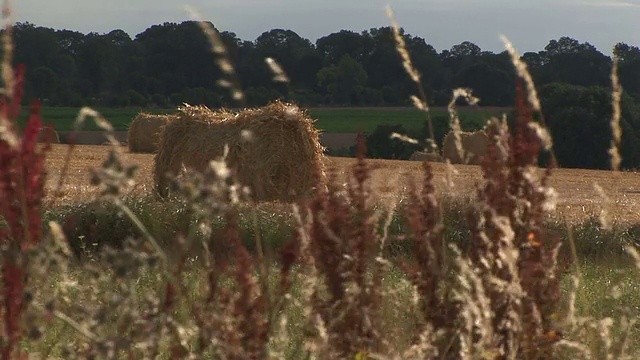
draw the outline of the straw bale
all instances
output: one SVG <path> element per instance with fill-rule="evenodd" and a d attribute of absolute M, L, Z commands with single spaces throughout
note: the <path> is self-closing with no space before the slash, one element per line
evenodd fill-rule
<path fill-rule="evenodd" d="M 52 144 L 59 144 L 60 142 L 60 138 L 58 133 L 57 133 L 53 127 L 49 126 L 45 126 L 40 129 L 40 131 L 38 141 L 39 142 L 44 143 L 48 141 Z"/>
<path fill-rule="evenodd" d="M 159 137 L 159 149 L 154 159 L 154 173 L 156 189 L 159 195 L 163 197 L 168 194 L 169 176 L 177 176 L 182 169 L 203 171 L 211 161 L 223 157 L 225 143 L 229 148 L 226 160 L 241 185 L 249 187 L 254 201 L 290 201 L 308 194 L 316 183 L 318 175 L 324 177 L 324 149 L 319 142 L 319 130 L 313 126 L 314 121 L 295 105 L 276 101 L 264 107 L 247 109 L 237 112 L 231 112 L 224 109 L 213 111 L 203 106 L 191 106 L 186 104 L 178 109 L 174 119 L 165 126 Z"/>
<path fill-rule="evenodd" d="M 424 161 L 426 160 L 430 162 L 443 162 L 442 156 L 440 154 L 433 152 L 416 151 L 411 155 L 409 160 L 414 161 Z"/>
<path fill-rule="evenodd" d="M 448 159 L 453 164 L 466 164 L 479 165 L 483 157 L 486 153 L 489 145 L 489 139 L 485 131 L 481 130 L 474 132 L 460 132 L 460 136 L 464 153 L 463 152 L 464 160 L 456 147 L 454 132 L 452 131 L 447 134 L 443 142 L 443 158 Z"/>
<path fill-rule="evenodd" d="M 170 119 L 172 115 L 162 114 L 153 114 L 142 112 L 140 112 L 133 120 L 128 129 L 128 140 L 127 138 L 129 152 L 134 153 L 154 153 L 157 151 L 158 135 L 161 129 Z"/>

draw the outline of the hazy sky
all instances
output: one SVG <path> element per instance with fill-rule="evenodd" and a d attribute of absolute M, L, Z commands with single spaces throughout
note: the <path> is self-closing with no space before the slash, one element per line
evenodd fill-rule
<path fill-rule="evenodd" d="M 166 22 L 179 22 L 190 19 L 184 6 L 190 6 L 198 11 L 203 18 L 214 23 L 218 29 L 235 32 L 242 40 L 253 40 L 263 32 L 276 28 L 290 29 L 315 43 L 318 38 L 343 29 L 359 32 L 374 27 L 390 25 L 384 10 L 387 3 L 391 6 L 400 25 L 411 35 L 422 37 L 439 51 L 466 40 L 474 42 L 484 50 L 502 51 L 503 47 L 498 34 L 506 34 L 520 52 L 543 50 L 550 40 L 566 35 L 592 44 L 607 55 L 618 41 L 640 47 L 640 0 L 217 0 L 193 0 L 189 2 L 170 0 L 13 0 L 14 21 L 27 21 L 40 26 L 79 31 L 85 33 L 93 31 L 102 33 L 121 28 L 133 37 L 152 25 Z"/>

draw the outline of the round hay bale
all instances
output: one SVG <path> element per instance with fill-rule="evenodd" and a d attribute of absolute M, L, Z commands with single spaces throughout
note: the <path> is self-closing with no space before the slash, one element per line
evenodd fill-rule
<path fill-rule="evenodd" d="M 156 153 L 158 146 L 158 136 L 162 128 L 170 119 L 172 115 L 162 114 L 153 114 L 140 112 L 133 120 L 129 127 L 127 140 L 129 152 L 134 153 Z"/>
<path fill-rule="evenodd" d="M 430 162 L 443 162 L 442 156 L 440 154 L 432 152 L 416 151 L 411 155 L 409 160 L 414 161 L 424 161 L 426 160 Z"/>
<path fill-rule="evenodd" d="M 45 143 L 48 141 L 52 144 L 60 144 L 60 139 L 59 135 L 52 126 L 45 126 L 40 129 L 40 131 L 38 141 L 40 143 Z"/>
<path fill-rule="evenodd" d="M 240 184 L 249 188 L 254 201 L 291 201 L 308 194 L 316 184 L 317 175 L 324 176 L 324 149 L 319 142 L 319 131 L 313 125 L 314 121 L 295 105 L 275 101 L 262 108 L 246 109 L 236 113 L 225 110 L 213 111 L 203 106 L 191 106 L 187 104 L 179 108 L 175 116 L 163 129 L 159 137 L 159 148 L 154 160 L 154 173 L 156 190 L 162 198 L 168 194 L 169 176 L 176 177 L 183 168 L 201 171 L 209 166 L 210 161 L 221 158 L 226 144 L 230 147 L 226 160 Z"/>
<path fill-rule="evenodd" d="M 443 144 L 443 158 L 448 160 L 453 164 L 466 164 L 479 165 L 483 157 L 486 153 L 490 142 L 488 137 L 485 131 L 481 130 L 474 132 L 460 132 L 460 137 L 462 145 L 464 158 L 461 158 L 461 155 L 456 147 L 454 131 L 450 131 L 445 137 Z"/>

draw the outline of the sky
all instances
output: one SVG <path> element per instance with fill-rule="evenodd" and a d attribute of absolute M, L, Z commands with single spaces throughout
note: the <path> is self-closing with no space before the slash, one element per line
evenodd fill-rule
<path fill-rule="evenodd" d="M 276 28 L 289 29 L 314 43 L 319 38 L 344 29 L 359 32 L 375 27 L 391 25 L 384 8 L 389 5 L 394 12 L 397 22 L 409 34 L 423 38 L 440 52 L 464 41 L 470 41 L 487 51 L 499 52 L 505 49 L 499 34 L 508 37 L 520 53 L 543 50 L 550 40 L 566 36 L 594 45 L 600 52 L 610 55 L 614 45 L 619 42 L 640 47 L 640 0 L 217 0 L 117 0 L 12 0 L 13 22 L 29 22 L 39 26 L 79 31 L 83 33 L 93 32 L 104 33 L 117 29 L 123 30 L 133 37 L 151 26 L 165 22 L 180 22 L 192 19 L 186 7 L 194 8 L 202 19 L 211 21 L 218 29 L 234 32 L 243 40 L 255 40 L 261 33 Z"/>

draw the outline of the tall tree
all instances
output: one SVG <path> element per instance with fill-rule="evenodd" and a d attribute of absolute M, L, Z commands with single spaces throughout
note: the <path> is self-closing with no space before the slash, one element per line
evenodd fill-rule
<path fill-rule="evenodd" d="M 314 46 L 310 41 L 301 37 L 293 31 L 281 29 L 274 29 L 260 35 L 255 41 L 256 57 L 256 61 L 261 62 L 262 66 L 265 70 L 260 79 L 263 86 L 270 86 L 273 77 L 271 73 L 264 63 L 264 59 L 268 57 L 274 58 L 280 65 L 291 80 L 291 85 L 295 87 L 314 88 L 316 82 L 315 75 L 322 66 L 322 59 L 317 54 Z"/>
<path fill-rule="evenodd" d="M 343 30 L 320 38 L 316 42 L 316 48 L 318 52 L 323 58 L 325 65 L 337 64 L 344 55 L 348 55 L 357 61 L 362 62 L 366 54 L 365 38 L 361 34 L 348 30 Z"/>
<path fill-rule="evenodd" d="M 586 42 L 582 43 L 569 37 L 562 37 L 557 40 L 551 40 L 543 53 L 543 66 L 538 73 L 538 81 L 542 84 L 553 82 L 564 82 L 570 84 L 584 86 L 607 86 L 611 83 L 609 79 L 611 66 L 611 59 L 600 52 L 592 45 Z"/>
<path fill-rule="evenodd" d="M 194 88 L 202 88 L 212 92 L 221 92 L 215 83 L 221 78 L 221 72 L 216 64 L 214 55 L 211 51 L 209 42 L 196 22 L 186 21 L 179 24 L 173 23 L 167 23 L 153 26 L 136 36 L 135 40 L 140 46 L 141 53 L 145 60 L 147 93 L 163 93 L 168 95 L 175 94 Z"/>
<path fill-rule="evenodd" d="M 317 75 L 319 85 L 326 89 L 330 97 L 332 104 L 341 105 L 357 104 L 362 102 L 364 89 L 367 79 L 367 74 L 362 65 L 346 53 L 336 65 L 330 65 L 320 70 Z"/>
<path fill-rule="evenodd" d="M 416 93 L 416 85 L 408 76 L 403 65 L 391 27 L 372 28 L 364 34 L 367 54 L 363 61 L 363 65 L 369 76 L 368 87 L 375 89 L 381 89 L 384 103 L 390 105 L 404 105 L 409 104 L 409 96 Z M 410 54 L 418 54 L 421 67 L 420 71 L 425 71 L 426 66 L 431 66 L 434 54 L 428 45 L 422 39 L 410 37 L 401 27 L 399 31 L 409 49 Z"/>
<path fill-rule="evenodd" d="M 614 48 L 614 54 L 619 60 L 619 78 L 624 91 L 634 96 L 638 99 L 640 99 L 640 48 L 623 43 L 618 43 Z"/>

